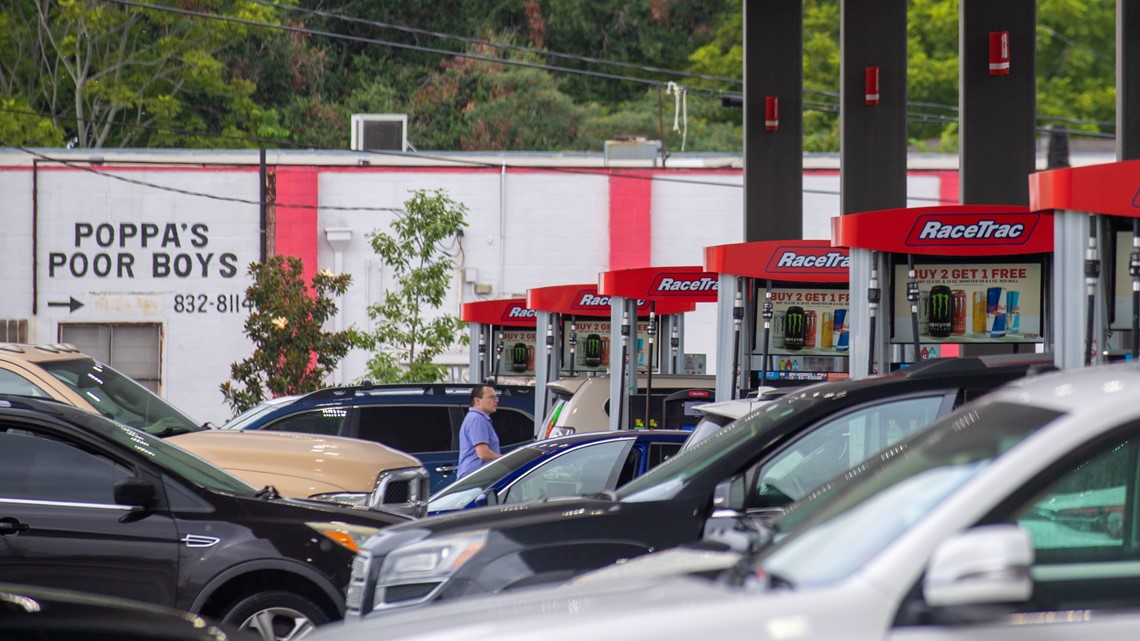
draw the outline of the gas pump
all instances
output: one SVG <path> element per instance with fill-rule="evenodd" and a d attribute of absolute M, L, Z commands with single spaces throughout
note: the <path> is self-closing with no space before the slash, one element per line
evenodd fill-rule
<path fill-rule="evenodd" d="M 1052 217 L 1034 213 L 1023 207 L 975 205 L 883 210 L 834 217 L 832 243 L 850 248 L 852 261 L 871 268 L 859 270 L 860 282 L 852 282 L 853 289 L 867 288 L 871 319 L 885 318 L 881 333 L 874 323 L 851 323 L 852 342 L 867 359 L 851 362 L 862 371 L 852 371 L 853 376 L 896 369 L 926 358 L 1008 353 L 1026 350 L 1043 351 L 1048 343 L 1049 292 L 1053 242 Z M 879 255 L 885 258 L 886 295 L 872 301 L 879 284 Z M 874 353 L 889 354 L 888 368 L 876 368 Z"/>
<path fill-rule="evenodd" d="M 850 299 L 848 289 L 849 258 L 847 249 L 823 240 L 792 240 L 788 241 L 764 241 L 705 247 L 705 268 L 734 286 L 721 286 L 718 314 L 731 321 L 732 341 L 722 341 L 718 349 L 718 364 L 723 358 L 735 363 L 736 355 L 742 352 L 748 357 L 740 360 L 740 382 L 734 369 L 731 382 L 721 380 L 723 370 L 718 367 L 717 400 L 736 398 L 740 390 L 765 386 L 797 386 L 812 382 L 848 377 L 848 315 Z M 748 310 L 739 311 L 743 300 L 751 300 Z M 746 327 L 739 319 L 743 317 L 756 319 Z M 723 322 L 719 325 L 727 336 L 728 324 Z"/>
<path fill-rule="evenodd" d="M 509 376 L 517 377 L 524 382 L 529 382 L 534 376 L 533 348 L 535 341 L 536 313 L 527 307 L 525 299 L 513 298 L 464 303 L 460 311 L 460 320 L 469 323 L 470 337 L 470 355 L 468 379 L 473 382 L 491 380 L 499 381 L 503 371 L 503 360 L 505 350 L 510 360 L 506 367 L 509 371 Z M 488 361 L 488 344 L 495 355 Z M 509 342 L 509 348 L 504 347 Z"/>

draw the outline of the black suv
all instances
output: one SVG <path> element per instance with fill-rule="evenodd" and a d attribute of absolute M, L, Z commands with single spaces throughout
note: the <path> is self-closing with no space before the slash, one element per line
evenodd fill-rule
<path fill-rule="evenodd" d="M 383 527 L 411 520 L 397 513 L 336 506 L 332 503 L 280 498 L 271 487 L 260 490 L 148 433 L 54 401 L 0 396 L 0 574 L 6 581 L 33 586 L 77 590 L 173 607 L 256 632 L 265 640 L 293 638 L 296 633 L 343 616 L 344 590 L 357 544 Z"/>
<path fill-rule="evenodd" d="M 432 493 L 455 480 L 459 445 L 459 428 L 470 404 L 471 384 L 395 384 L 373 385 L 366 382 L 361 385 L 329 388 L 303 395 L 277 398 L 258 405 L 225 424 L 221 429 L 240 430 L 270 430 L 352 437 L 381 443 L 416 457 L 429 472 Z M 504 450 L 535 438 L 535 390 L 531 386 L 495 385 L 500 401 L 492 420 Z"/>
<path fill-rule="evenodd" d="M 468 510 L 390 528 L 368 540 L 359 551 L 348 590 L 346 619 L 444 600 L 569 579 L 580 573 L 652 551 L 700 541 L 707 531 L 742 529 L 743 534 L 721 535 L 719 540 L 749 542 L 748 531 L 761 537 L 766 520 L 839 474 L 854 467 L 963 404 L 1037 368 L 1052 368 L 1050 355 L 1029 355 L 931 360 L 886 376 L 827 383 L 796 389 L 731 424 L 705 440 L 612 492 L 593 497 L 560 499 Z"/>

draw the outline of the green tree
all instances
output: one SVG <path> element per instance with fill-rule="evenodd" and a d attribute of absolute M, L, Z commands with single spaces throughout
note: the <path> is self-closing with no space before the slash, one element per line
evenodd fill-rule
<path fill-rule="evenodd" d="M 376 324 L 374 331 L 358 335 L 358 345 L 376 352 L 367 363 L 368 377 L 377 382 L 435 382 L 443 379 L 446 370 L 434 360 L 454 344 L 467 344 L 467 336 L 459 334 L 464 324 L 454 315 L 432 313 L 441 306 L 448 291 L 456 261 L 442 249 L 445 243 L 460 237 L 466 225 L 467 206 L 450 199 L 443 190 L 416 190 L 404 204 L 405 210 L 392 222 L 391 233 L 376 231 L 368 235 L 372 248 L 392 270 L 399 287 L 385 291 L 383 302 L 368 307 L 368 315 Z"/>
<path fill-rule="evenodd" d="M 0 71 L 10 95 L 51 120 L 56 129 L 66 129 L 78 147 L 138 146 L 241 147 L 241 136 L 257 135 L 281 137 L 285 133 L 276 123 L 276 113 L 263 109 L 251 99 L 254 86 L 236 75 L 217 56 L 227 47 L 257 34 L 258 29 L 239 24 L 185 16 L 171 11 L 153 10 L 91 0 L 16 0 L 1 10 Z M 205 0 L 193 3 L 194 10 L 262 22 L 275 22 L 276 9 L 259 3 Z M 64 139 L 44 139 L 41 128 L 26 129 L 24 139 L 6 141 L 18 144 L 63 145 Z M 186 3 L 169 0 L 154 0 L 156 5 L 182 8 Z"/>
<path fill-rule="evenodd" d="M 223 395 L 236 414 L 252 407 L 272 396 L 299 394 L 321 389 L 325 378 L 346 355 L 353 344 L 351 331 L 326 332 L 322 327 L 338 312 L 334 295 L 342 295 L 350 284 L 351 274 L 334 274 L 324 269 L 312 277 L 310 288 L 304 283 L 302 259 L 291 256 L 275 255 L 260 263 L 251 264 L 248 271 L 254 282 L 246 289 L 246 298 L 252 309 L 244 325 L 245 334 L 254 344 L 253 354 L 248 358 L 231 364 L 231 380 L 219 385 Z"/>

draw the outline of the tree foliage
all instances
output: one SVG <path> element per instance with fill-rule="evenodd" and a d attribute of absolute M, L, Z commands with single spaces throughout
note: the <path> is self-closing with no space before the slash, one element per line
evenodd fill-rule
<path fill-rule="evenodd" d="M 464 325 L 456 316 L 437 313 L 448 293 L 456 260 L 444 250 L 444 243 L 457 240 L 466 226 L 466 206 L 450 199 L 443 190 L 416 190 L 404 204 L 405 209 L 391 225 L 391 232 L 376 231 L 368 235 L 371 246 L 391 270 L 397 287 L 386 289 L 382 302 L 369 306 L 368 313 L 375 326 L 371 332 L 361 333 L 357 341 L 360 346 L 376 352 L 367 363 L 368 375 L 374 382 L 433 382 L 443 380 L 446 372 L 443 366 L 435 362 L 438 357 L 455 344 L 466 344 L 468 336 L 459 334 Z"/>
<path fill-rule="evenodd" d="M 324 388 L 324 379 L 346 355 L 353 343 L 351 331 L 327 332 L 323 327 L 337 312 L 336 296 L 345 293 L 351 281 L 351 274 L 334 274 L 324 269 L 312 277 L 310 287 L 304 283 L 302 259 L 292 256 L 275 255 L 260 263 L 251 264 L 248 271 L 254 282 L 246 289 L 246 300 L 252 309 L 244 325 L 244 333 L 254 344 L 253 354 L 248 358 L 231 364 L 231 380 L 219 385 L 224 397 L 237 414 L 271 397 L 306 393 Z"/>

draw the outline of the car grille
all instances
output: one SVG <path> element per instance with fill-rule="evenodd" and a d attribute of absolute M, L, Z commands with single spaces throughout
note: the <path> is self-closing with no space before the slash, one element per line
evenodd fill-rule
<path fill-rule="evenodd" d="M 411 486 L 413 481 L 407 480 L 389 483 L 384 489 L 382 500 L 384 504 L 403 504 L 408 503 L 412 492 Z"/>
<path fill-rule="evenodd" d="M 391 586 L 384 589 L 384 598 L 383 600 L 385 604 L 398 604 L 407 601 L 416 600 L 428 596 L 440 583 L 420 583 L 418 584 L 408 584 Z"/>

